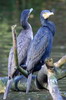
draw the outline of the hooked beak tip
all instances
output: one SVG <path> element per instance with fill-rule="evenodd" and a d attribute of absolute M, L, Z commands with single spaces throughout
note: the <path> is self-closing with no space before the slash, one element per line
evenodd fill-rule
<path fill-rule="evenodd" d="M 54 12 L 51 12 L 50 15 L 54 15 Z"/>
<path fill-rule="evenodd" d="M 32 7 L 30 10 L 30 14 L 33 10 L 33 9 Z"/>

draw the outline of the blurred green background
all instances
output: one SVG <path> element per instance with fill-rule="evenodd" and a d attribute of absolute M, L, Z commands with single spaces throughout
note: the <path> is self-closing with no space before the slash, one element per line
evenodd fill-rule
<path fill-rule="evenodd" d="M 23 28 L 20 25 L 20 15 L 23 9 L 29 8 L 33 8 L 35 10 L 32 13 L 32 15 L 33 17 L 29 19 L 29 21 L 32 26 L 34 34 L 35 34 L 40 26 L 40 16 L 39 18 L 41 10 L 47 9 L 52 10 L 52 9 L 55 10 L 55 15 L 51 17 L 50 16 L 50 20 L 52 20 L 56 25 L 56 32 L 54 40 L 53 49 L 51 55 L 54 59 L 56 61 L 60 58 L 66 54 L 66 0 L 0 0 L 0 70 L 1 68 L 0 72 L 0 76 L 4 76 L 7 75 L 7 66 L 9 51 L 12 45 L 12 38 L 11 29 L 11 25 L 16 24 L 17 24 L 17 35 L 21 32 L 19 31 Z M 64 80 L 65 84 L 64 85 L 61 80 L 60 84 L 61 82 L 60 87 L 62 87 L 62 90 L 65 91 L 64 93 L 66 93 L 66 86 L 65 87 L 66 82 L 64 78 Z M 62 83 L 63 84 L 63 88 L 62 85 Z M 17 98 L 16 100 L 18 100 Z M 32 98 L 31 100 L 33 100 Z M 47 98 L 46 100 L 48 100 Z"/>

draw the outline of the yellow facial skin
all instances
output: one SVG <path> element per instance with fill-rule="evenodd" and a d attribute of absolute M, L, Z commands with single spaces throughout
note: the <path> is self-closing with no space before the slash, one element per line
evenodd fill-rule
<path fill-rule="evenodd" d="M 50 13 L 45 13 L 42 15 L 44 18 L 45 19 L 50 18 L 48 17 L 55 14 L 52 12 L 48 12 Z"/>

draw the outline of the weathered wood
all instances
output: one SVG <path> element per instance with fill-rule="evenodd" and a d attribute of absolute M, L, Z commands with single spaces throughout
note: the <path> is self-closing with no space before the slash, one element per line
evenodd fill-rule
<path fill-rule="evenodd" d="M 54 100 L 63 100 L 63 99 L 59 90 L 58 84 L 55 72 L 54 68 L 53 61 L 52 59 L 47 59 L 45 63 L 46 63 L 47 69 L 47 75 L 48 79 L 47 77 L 48 81 L 48 89 L 53 99 Z"/>
<path fill-rule="evenodd" d="M 18 71 L 22 73 L 20 74 L 22 74 L 26 77 L 28 77 L 28 72 L 19 66 L 18 61 L 17 46 L 17 40 L 16 31 L 15 27 L 16 29 L 16 25 L 14 25 L 10 28 L 12 28 L 12 32 L 13 44 L 14 57 L 14 60 L 16 68 L 16 69 L 20 70 Z"/>
<path fill-rule="evenodd" d="M 47 73 L 48 79 L 48 89 L 53 99 L 54 100 L 63 100 L 63 99 L 59 90 L 57 79 L 55 73 L 50 69 L 48 69 L 48 75 Z"/>
<path fill-rule="evenodd" d="M 13 42 L 13 46 L 14 58 L 15 66 L 18 66 L 18 61 L 17 48 L 17 40 L 16 33 L 16 29 L 15 29 L 17 25 L 13 25 L 12 27 L 11 25 L 12 33 Z"/>
<path fill-rule="evenodd" d="M 56 75 L 57 80 L 59 80 L 63 78 L 66 77 L 66 70 L 64 70 L 61 67 L 56 67 L 56 66 L 54 66 L 54 63 L 52 58 L 51 59 L 49 58 L 49 60 L 45 60 L 46 64 L 45 64 L 42 66 L 41 70 L 38 72 L 38 75 L 37 75 L 37 85 L 39 89 L 42 89 L 45 88 L 48 89 L 48 85 L 47 84 L 48 83 L 47 80 L 48 78 L 47 78 L 47 75 L 48 75 L 47 65 L 49 67 L 50 66 L 53 67 L 53 69 L 55 71 L 55 75 Z M 54 66 L 54 67 L 53 66 Z M 52 68 L 51 68 L 52 69 Z"/>
<path fill-rule="evenodd" d="M 13 81 L 12 83 L 11 90 L 15 91 L 19 90 L 20 91 L 26 91 L 26 87 L 27 79 L 25 76 L 21 75 L 22 76 L 16 76 Z M 0 77 L 0 93 L 4 93 L 4 90 L 7 84 L 8 78 L 9 77 Z M 30 91 L 39 91 L 39 90 L 36 86 L 35 81 L 36 79 L 35 74 L 32 78 L 32 85 Z M 16 84 L 18 81 L 17 87 L 16 89 Z M 17 90 L 17 88 L 18 88 L 18 89 Z"/>
<path fill-rule="evenodd" d="M 54 70 L 56 74 L 57 79 L 60 79 L 66 77 L 66 69 L 62 69 L 62 67 L 61 66 L 66 63 L 66 56 L 63 56 L 60 60 L 55 63 L 54 64 L 52 57 L 50 60 L 50 57 L 48 61 L 45 60 L 48 65 L 48 68 L 50 66 L 54 66 Z"/>
<path fill-rule="evenodd" d="M 66 63 L 66 55 L 64 56 L 58 61 L 54 63 L 54 66 L 57 67 L 62 67 L 62 65 Z"/>

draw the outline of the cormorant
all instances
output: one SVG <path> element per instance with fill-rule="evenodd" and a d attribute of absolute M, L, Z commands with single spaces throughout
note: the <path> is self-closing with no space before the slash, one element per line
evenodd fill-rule
<path fill-rule="evenodd" d="M 30 88 L 31 83 L 32 73 L 36 71 L 37 70 L 38 71 L 41 67 L 42 64 L 44 64 L 44 60 L 48 57 L 49 57 L 52 49 L 53 39 L 55 32 L 55 24 L 52 22 L 48 20 L 48 19 L 50 15 L 54 15 L 54 13 L 48 10 L 42 10 L 40 14 L 40 18 L 41 24 L 43 26 L 41 26 L 36 34 L 33 39 L 30 46 L 27 56 L 26 64 L 27 68 L 27 70 L 29 74 L 27 82 L 27 87 L 26 92 L 27 94 Z M 39 64 L 40 66 L 39 67 L 35 64 Z"/>
<path fill-rule="evenodd" d="M 28 23 L 28 19 L 30 14 L 33 10 L 33 8 L 29 9 L 26 9 L 22 11 L 20 19 L 20 22 L 23 28 L 19 35 L 18 34 L 17 41 L 17 47 L 18 57 L 18 61 L 19 65 L 22 63 L 24 63 L 25 59 L 26 58 L 28 49 L 32 39 L 33 39 L 33 33 L 31 25 Z M 4 95 L 3 99 L 6 99 L 9 89 L 11 86 L 12 81 L 13 79 L 13 75 L 16 69 L 15 67 L 17 66 L 14 66 L 14 56 L 13 49 L 12 47 L 9 54 L 8 65 L 8 76 L 9 80 L 8 80 L 6 89 Z"/>

